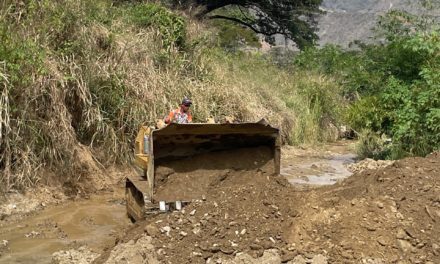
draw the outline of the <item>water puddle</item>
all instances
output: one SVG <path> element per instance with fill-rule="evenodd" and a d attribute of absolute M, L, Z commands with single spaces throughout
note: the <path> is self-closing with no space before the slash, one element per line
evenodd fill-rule
<path fill-rule="evenodd" d="M 0 263 L 51 263 L 51 257 L 52 253 L 63 249 L 76 247 L 82 245 L 87 245 L 90 249 L 98 251 L 103 249 L 107 246 L 114 245 L 116 236 L 126 227 L 130 225 L 130 221 L 127 219 L 125 205 L 123 205 L 123 197 L 121 193 L 110 194 L 94 196 L 87 200 L 81 201 L 69 201 L 62 205 L 48 208 L 40 212 L 35 215 L 14 223 L 0 226 L 0 241 L 4 240 L 8 241 L 8 250 L 0 256 Z"/>
<path fill-rule="evenodd" d="M 281 173 L 291 184 L 303 186 L 317 186 L 332 185 L 352 175 L 352 173 L 346 168 L 346 164 L 350 164 L 355 162 L 356 155 L 349 151 L 348 146 L 342 145 L 337 145 L 335 146 L 330 146 L 325 152 L 309 153 L 295 153 L 283 159 Z"/>

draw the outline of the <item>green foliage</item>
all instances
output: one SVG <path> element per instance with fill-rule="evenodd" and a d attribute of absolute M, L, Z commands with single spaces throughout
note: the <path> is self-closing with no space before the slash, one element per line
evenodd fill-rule
<path fill-rule="evenodd" d="M 184 18 L 155 3 L 149 3 L 145 4 L 133 5 L 130 12 L 131 19 L 136 25 L 143 28 L 146 27 L 150 27 L 157 28 L 161 34 L 164 48 L 168 50 L 174 47 L 182 49 L 186 44 L 186 23 Z"/>
<path fill-rule="evenodd" d="M 227 21 L 217 21 L 213 24 L 219 29 L 218 35 L 219 41 L 219 46 L 225 48 L 226 50 L 230 50 L 234 51 L 238 48 L 241 48 L 247 46 L 258 48 L 262 47 L 261 46 L 260 41 L 258 37 L 254 32 L 249 29 L 232 23 Z"/>
<path fill-rule="evenodd" d="M 375 29 L 377 39 L 382 37 L 389 41 L 392 41 L 398 38 L 405 36 L 409 36 L 413 35 L 417 32 L 424 31 L 428 29 L 431 22 L 428 17 L 420 17 L 401 10 L 391 10 L 391 11 L 382 16 L 380 16 L 377 25 Z"/>
<path fill-rule="evenodd" d="M 370 54 L 377 54 L 378 50 L 372 47 L 367 47 L 361 51 L 345 51 L 339 47 L 331 45 L 327 45 L 322 48 L 309 48 L 300 53 L 294 60 L 294 65 L 302 69 L 306 69 L 310 71 L 316 71 L 322 74 L 334 76 L 341 86 L 343 94 L 352 100 L 356 98 L 358 93 L 370 93 L 378 89 L 382 84 L 384 72 L 379 68 Z"/>
<path fill-rule="evenodd" d="M 307 49 L 295 58 L 295 66 L 335 77 L 342 87 L 344 93 L 353 102 L 344 115 L 347 123 L 357 131 L 373 131 L 360 142 L 364 145 L 360 151 L 363 156 L 369 153 L 376 158 L 381 155 L 390 158 L 398 158 L 410 155 L 424 155 L 440 148 L 439 112 L 440 102 L 440 32 L 436 30 L 425 31 L 432 26 L 427 19 L 396 11 L 392 11 L 381 19 L 379 26 L 389 43 L 383 45 L 360 45 L 360 50 L 344 51 L 337 47 L 327 46 L 321 49 Z M 387 145 L 386 150 L 375 140 L 371 133 L 392 137 L 392 144 Z"/>
<path fill-rule="evenodd" d="M 360 131 L 366 129 L 373 131 L 378 131 L 389 126 L 389 116 L 388 112 L 384 108 L 380 99 L 376 96 L 369 96 L 361 99 L 351 104 L 347 110 L 345 114 L 345 119 L 355 131 Z"/>
<path fill-rule="evenodd" d="M 190 9 L 196 9 L 196 16 L 200 18 L 220 19 L 225 20 L 232 21 L 237 24 L 251 28 L 256 31 L 267 36 L 267 40 L 271 40 L 274 34 L 283 34 L 294 41 L 300 49 L 310 46 L 313 46 L 318 38 L 316 34 L 316 14 L 321 12 L 319 8 L 323 0 L 280 0 L 276 1 L 266 0 L 249 1 L 245 0 L 223 1 L 197 0 L 169 0 L 175 5 Z M 229 15 L 216 15 L 215 12 L 220 9 L 233 6 L 239 11 Z M 248 8 L 252 8 L 252 16 L 246 14 Z"/>
<path fill-rule="evenodd" d="M 239 48 L 244 48 L 242 47 L 248 46 L 257 48 L 261 47 L 259 38 L 256 33 L 249 28 L 227 20 L 217 19 L 219 20 L 212 20 L 210 24 L 218 30 L 218 42 L 219 46 L 224 48 L 229 51 L 235 51 Z M 253 21 L 252 15 L 245 10 L 236 6 L 226 7 L 216 10 L 211 13 L 214 15 L 219 15 L 229 17 L 234 17 L 244 21 L 249 20 L 249 23 Z"/>
<path fill-rule="evenodd" d="M 393 127 L 392 132 L 398 148 L 409 154 L 416 155 L 423 155 L 440 147 L 440 132 L 438 123 L 439 119 L 438 115 L 440 108 L 440 40 L 438 31 L 427 34 L 420 34 L 407 40 L 402 43 L 403 51 L 407 53 L 413 54 L 419 67 L 417 76 L 414 76 L 412 80 L 405 79 L 402 81 L 393 76 L 388 81 L 388 83 L 382 95 L 382 99 L 385 108 L 389 110 L 392 114 Z"/>
<path fill-rule="evenodd" d="M 120 114 L 123 110 L 126 105 L 126 88 L 123 83 L 123 77 L 114 74 L 108 77 L 104 78 L 100 76 L 95 77 L 89 84 L 92 97 L 93 104 L 97 106 L 100 110 L 104 118 L 110 121 L 118 120 Z"/>
<path fill-rule="evenodd" d="M 359 140 L 356 146 L 356 151 L 360 159 L 368 158 L 372 158 L 376 160 L 381 160 L 385 159 L 390 158 L 390 149 L 391 145 L 388 143 L 375 132 L 368 129 L 364 129 L 359 134 Z"/>

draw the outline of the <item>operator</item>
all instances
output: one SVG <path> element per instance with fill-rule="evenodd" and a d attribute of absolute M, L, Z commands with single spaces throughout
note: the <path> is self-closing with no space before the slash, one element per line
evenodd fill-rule
<path fill-rule="evenodd" d="M 192 116 L 190 110 L 190 106 L 192 105 L 192 101 L 189 98 L 185 97 L 182 101 L 179 108 L 176 109 L 170 112 L 168 116 L 165 118 L 164 122 L 167 124 L 174 123 L 183 124 L 192 123 Z"/>

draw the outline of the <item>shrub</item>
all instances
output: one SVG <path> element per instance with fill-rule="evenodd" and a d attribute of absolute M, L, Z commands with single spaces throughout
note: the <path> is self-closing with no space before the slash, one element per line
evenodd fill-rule
<path fill-rule="evenodd" d="M 162 37 L 163 46 L 167 51 L 175 47 L 181 49 L 185 48 L 186 40 L 186 23 L 184 18 L 155 3 L 148 3 L 146 4 L 139 4 L 132 7 L 130 12 L 131 20 L 138 26 L 143 28 L 148 27 L 157 28 Z"/>

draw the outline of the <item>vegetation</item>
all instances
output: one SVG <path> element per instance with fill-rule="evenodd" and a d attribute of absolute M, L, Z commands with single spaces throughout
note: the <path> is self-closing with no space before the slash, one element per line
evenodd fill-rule
<path fill-rule="evenodd" d="M 49 181 L 48 171 L 61 176 L 49 178 L 61 183 L 80 180 L 82 167 L 76 164 L 85 144 L 95 159 L 105 166 L 115 162 L 130 162 L 134 138 L 141 124 L 152 125 L 178 104 L 183 96 L 190 96 L 194 100 L 193 110 L 196 121 L 203 122 L 209 117 L 232 116 L 243 121 L 256 121 L 265 117 L 273 124 L 283 128 L 283 141 L 297 144 L 318 142 L 333 137 L 340 113 L 332 106 L 340 104 L 332 99 L 342 99 L 328 89 L 338 89 L 337 82 L 318 74 L 282 69 L 273 64 L 269 58 L 256 54 L 247 54 L 236 49 L 235 53 L 226 52 L 220 45 L 223 36 L 180 14 L 154 3 L 114 3 L 109 0 L 88 1 L 84 0 L 41 1 L 31 0 L 20 2 L 10 0 L 0 3 L 0 192 L 25 188 Z"/>
<path fill-rule="evenodd" d="M 336 139 L 339 125 L 345 122 L 360 134 L 359 154 L 376 158 L 393 158 L 411 155 L 423 155 L 440 148 L 440 33 L 425 20 L 395 12 L 383 18 L 378 31 L 387 42 L 381 45 L 358 44 L 357 50 L 345 51 L 332 45 L 321 49 L 307 48 L 291 62 L 277 60 L 277 54 L 264 54 L 242 51 L 242 47 L 259 47 L 258 37 L 250 29 L 224 20 L 203 24 L 157 3 L 114 3 L 110 0 L 87 1 L 83 0 L 42 1 L 30 0 L 19 2 L 10 0 L 0 3 L 0 193 L 14 189 L 24 189 L 42 182 L 48 183 L 47 172 L 55 172 L 60 183 L 78 180 L 81 168 L 77 166 L 78 155 L 86 146 L 96 160 L 105 166 L 114 163 L 130 162 L 134 138 L 141 124 L 153 125 L 179 103 L 183 96 L 189 96 L 194 100 L 193 110 L 196 122 L 202 122 L 211 117 L 220 119 L 228 115 L 242 121 L 257 121 L 264 117 L 272 124 L 281 128 L 283 141 L 290 144 L 312 144 Z M 238 15 L 239 9 L 217 10 L 210 15 Z"/>
<path fill-rule="evenodd" d="M 323 0 L 284 0 L 278 1 L 260 0 L 256 1 L 240 0 L 215 1 L 201 0 L 180 0 L 178 1 L 171 1 L 176 6 L 182 6 L 187 9 L 191 6 L 198 8 L 197 17 L 201 18 L 226 20 L 246 27 L 257 33 L 265 35 L 269 38 L 276 34 L 282 34 L 294 41 L 301 49 L 313 45 L 317 39 L 315 16 L 320 13 L 319 6 Z M 239 12 L 224 14 L 218 13 L 218 10 L 232 7 L 238 8 Z"/>
<path fill-rule="evenodd" d="M 388 42 L 384 45 L 361 45 L 359 51 L 344 51 L 336 47 L 329 46 L 321 50 L 311 49 L 300 55 L 296 60 L 297 65 L 335 76 L 339 82 L 346 97 L 354 101 L 345 115 L 346 121 L 357 131 L 363 131 L 361 143 L 369 146 L 361 146 L 361 156 L 372 156 L 378 158 L 399 158 L 410 155 L 425 155 L 440 148 L 439 126 L 440 100 L 440 41 L 439 30 L 431 27 L 427 21 L 405 13 L 393 11 L 383 18 L 380 23 L 381 34 L 385 33 Z M 379 138 L 392 138 L 392 143 L 388 144 L 381 143 Z"/>

